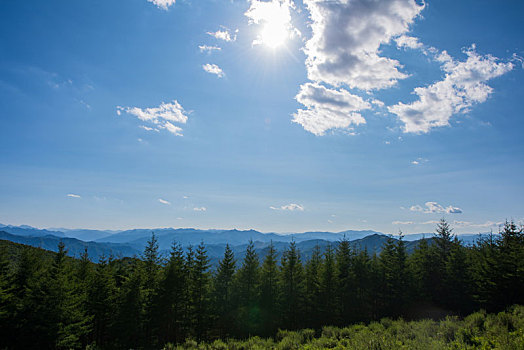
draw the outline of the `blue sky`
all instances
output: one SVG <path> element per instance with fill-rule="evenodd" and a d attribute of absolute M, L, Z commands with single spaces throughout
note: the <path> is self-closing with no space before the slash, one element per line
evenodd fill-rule
<path fill-rule="evenodd" d="M 116 229 L 158 227 L 233 228 L 283 232 L 317 230 L 373 229 L 388 233 L 432 232 L 439 218 L 448 218 L 457 232 L 487 232 L 506 219 L 523 220 L 524 126 L 523 107 L 524 5 L 522 1 L 456 1 L 372 0 L 326 1 L 191 0 L 4 1 L 0 2 L 0 223 L 28 224 L 40 227 L 74 227 Z"/>

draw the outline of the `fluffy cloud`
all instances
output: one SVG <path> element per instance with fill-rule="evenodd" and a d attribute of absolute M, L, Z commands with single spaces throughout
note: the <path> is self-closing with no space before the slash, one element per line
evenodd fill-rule
<path fill-rule="evenodd" d="M 221 68 L 215 64 L 206 64 L 202 66 L 204 70 L 205 71 L 211 74 L 217 75 L 220 78 L 224 77 L 225 74 Z"/>
<path fill-rule="evenodd" d="M 395 114 L 404 124 L 404 133 L 427 133 L 431 128 L 449 125 L 449 120 L 453 115 L 468 112 L 470 107 L 477 103 L 485 102 L 493 89 L 485 83 L 489 80 L 499 76 L 511 70 L 514 65 L 510 62 L 506 63 L 498 62 L 498 59 L 490 55 L 483 56 L 476 53 L 474 45 L 473 47 L 463 52 L 467 55 L 466 61 L 457 61 L 450 57 L 445 51 L 436 58 L 443 63 L 442 68 L 445 73 L 445 78 L 429 86 L 415 88 L 414 93 L 420 98 L 416 101 L 408 104 L 401 103 L 388 107 L 389 112 Z"/>
<path fill-rule="evenodd" d="M 81 198 L 81 196 L 76 194 L 67 194 L 67 197 L 74 198 Z"/>
<path fill-rule="evenodd" d="M 216 38 L 217 39 L 222 40 L 227 42 L 236 41 L 236 34 L 232 36 L 228 28 L 223 27 L 222 30 L 218 30 L 215 32 L 207 32 L 207 34 L 212 36 Z M 236 33 L 238 32 L 238 28 L 235 32 Z"/>
<path fill-rule="evenodd" d="M 165 10 L 169 9 L 168 8 L 176 3 L 176 0 L 147 0 L 147 1 L 152 3 L 156 5 L 156 6 Z"/>
<path fill-rule="evenodd" d="M 457 214 L 462 213 L 462 209 L 452 206 L 444 207 L 439 204 L 436 202 L 426 202 L 424 207 L 417 205 L 411 206 L 410 209 L 411 211 L 420 212 L 428 214 L 433 213 L 440 213 Z"/>
<path fill-rule="evenodd" d="M 407 49 L 405 48 L 414 49 L 420 49 L 424 46 L 417 38 L 406 35 L 401 35 L 395 39 L 398 48 L 402 48 Z"/>
<path fill-rule="evenodd" d="M 169 201 L 159 198 L 158 201 L 159 202 L 162 204 L 168 205 L 172 205 L 171 204 Z"/>
<path fill-rule="evenodd" d="M 380 1 L 358 0 L 349 1 L 345 0 L 322 1 L 316 0 L 303 0 L 311 14 L 312 38 L 306 42 L 305 52 L 307 56 L 306 64 L 310 80 L 324 82 L 334 86 L 346 85 L 350 87 L 365 90 L 380 89 L 393 86 L 399 79 L 403 79 L 408 76 L 399 70 L 402 68 L 398 61 L 387 57 L 380 56 L 380 46 L 388 43 L 394 38 L 400 36 L 408 31 L 410 25 L 424 7 L 413 0 L 384 0 Z"/>
<path fill-rule="evenodd" d="M 200 52 L 205 52 L 210 53 L 214 51 L 221 51 L 221 47 L 215 46 L 203 45 L 199 45 Z"/>
<path fill-rule="evenodd" d="M 293 203 L 289 203 L 291 204 L 284 205 L 280 207 L 269 206 L 271 207 L 269 208 L 273 210 L 292 211 L 304 211 L 304 207 L 301 205 Z"/>
<path fill-rule="evenodd" d="M 321 85 L 314 83 L 307 83 L 302 85 L 300 91 L 296 97 L 297 101 L 306 107 L 306 109 L 299 109 L 294 115 L 293 122 L 300 124 L 306 130 L 316 135 L 323 135 L 327 130 L 335 128 L 346 128 L 352 125 L 357 125 L 365 123 L 365 119 L 357 111 L 371 108 L 371 105 L 359 96 L 350 93 L 344 89 L 329 89 Z"/>
<path fill-rule="evenodd" d="M 195 211 L 202 212 L 208 211 L 207 210 L 207 208 L 205 207 L 196 207 L 192 209 Z"/>
<path fill-rule="evenodd" d="M 188 119 L 187 113 L 177 100 L 175 100 L 171 103 L 163 103 L 158 107 L 147 108 L 143 109 L 138 107 L 123 107 L 117 106 L 117 114 L 121 116 L 121 112 L 125 112 L 136 117 L 142 121 L 151 123 L 156 127 L 154 128 L 141 125 L 140 127 L 146 130 L 152 130 L 165 129 L 173 134 L 177 136 L 182 136 L 182 128 L 174 125 L 173 123 L 185 124 Z"/>

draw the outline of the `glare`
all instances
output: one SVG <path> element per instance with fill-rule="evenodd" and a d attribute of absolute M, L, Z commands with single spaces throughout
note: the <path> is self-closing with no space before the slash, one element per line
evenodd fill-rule
<path fill-rule="evenodd" d="M 264 27 L 260 35 L 261 42 L 271 48 L 275 48 L 284 44 L 286 40 L 289 36 L 289 33 L 286 27 L 278 24 L 268 23 Z"/>
<path fill-rule="evenodd" d="M 292 36 L 291 25 L 290 3 L 286 0 L 272 0 L 271 2 L 253 1 L 251 8 L 247 11 L 246 15 L 251 19 L 252 23 L 261 24 L 262 28 L 257 38 L 253 43 L 255 45 L 262 44 L 273 49 L 283 45 Z"/>

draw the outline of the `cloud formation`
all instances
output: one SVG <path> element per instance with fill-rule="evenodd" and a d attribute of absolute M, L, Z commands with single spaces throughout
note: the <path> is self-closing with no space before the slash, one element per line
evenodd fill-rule
<path fill-rule="evenodd" d="M 236 41 L 237 36 L 235 35 L 238 31 L 238 29 L 236 30 L 234 35 L 231 34 L 228 28 L 222 27 L 221 31 L 220 29 L 215 32 L 207 32 L 207 34 L 216 38 L 217 39 L 222 40 L 228 42 Z"/>
<path fill-rule="evenodd" d="M 136 117 L 140 120 L 145 122 L 149 122 L 153 124 L 154 128 L 141 125 L 140 127 L 146 130 L 153 130 L 164 129 L 177 136 L 182 136 L 182 128 L 173 124 L 176 123 L 185 124 L 188 119 L 188 112 L 184 110 L 184 109 L 177 100 L 174 100 L 170 103 L 163 103 L 158 107 L 144 108 L 144 109 L 137 107 L 123 107 L 117 106 L 117 114 L 121 116 L 121 112 L 125 112 Z"/>
<path fill-rule="evenodd" d="M 388 107 L 388 111 L 396 115 L 404 124 L 404 133 L 427 133 L 434 127 L 448 126 L 450 118 L 454 115 L 461 113 L 467 113 L 473 104 L 485 102 L 491 93 L 493 89 L 485 83 L 489 80 L 502 75 L 513 69 L 513 64 L 500 62 L 494 57 L 490 55 L 483 56 L 476 53 L 474 44 L 470 49 L 463 51 L 467 56 L 466 61 L 456 61 L 444 51 L 436 58 L 443 64 L 442 69 L 445 73 L 444 79 L 426 87 L 416 87 L 413 92 L 418 96 L 418 100 L 408 104 L 400 103 Z"/>
<path fill-rule="evenodd" d="M 452 206 L 444 207 L 436 202 L 426 202 L 424 207 L 423 207 L 419 205 L 414 205 L 410 207 L 410 211 L 420 212 L 428 214 L 435 213 L 440 213 L 457 214 L 462 213 L 462 209 L 458 208 L 459 207 Z"/>
<path fill-rule="evenodd" d="M 214 51 L 221 51 L 221 47 L 215 46 L 203 45 L 199 45 L 199 48 L 200 52 L 205 52 L 210 53 Z"/>
<path fill-rule="evenodd" d="M 208 211 L 207 210 L 207 208 L 205 207 L 196 207 L 192 209 L 195 211 L 202 212 Z"/>
<path fill-rule="evenodd" d="M 309 79 L 318 82 L 324 82 L 334 86 L 345 85 L 363 90 L 381 89 L 390 87 L 396 84 L 398 80 L 406 78 L 407 74 L 401 72 L 402 65 L 396 60 L 380 55 L 380 46 L 388 43 L 394 38 L 408 32 L 409 27 L 425 6 L 420 5 L 414 0 L 384 0 L 380 1 L 358 0 L 335 0 L 331 1 L 303 0 L 310 13 L 312 22 L 311 26 L 313 35 L 306 43 L 305 52 L 307 56 L 306 63 Z"/>
<path fill-rule="evenodd" d="M 168 201 L 161 198 L 160 199 L 159 197 L 158 202 L 160 202 L 161 204 L 170 205 L 172 204 Z"/>
<path fill-rule="evenodd" d="M 414 222 L 410 221 L 393 221 L 392 224 L 395 225 L 411 225 L 415 224 Z"/>
<path fill-rule="evenodd" d="M 304 207 L 301 205 L 293 203 L 289 203 L 291 204 L 284 205 L 280 207 L 278 207 L 270 206 L 269 208 L 273 210 L 292 211 L 304 211 Z"/>
<path fill-rule="evenodd" d="M 81 196 L 76 194 L 67 194 L 67 197 L 74 198 L 81 198 Z"/>
<path fill-rule="evenodd" d="M 352 125 L 365 124 L 365 120 L 358 111 L 371 108 L 371 105 L 359 96 L 350 93 L 344 89 L 330 89 L 316 83 L 307 83 L 300 86 L 300 90 L 296 97 L 297 101 L 306 107 L 306 109 L 300 109 L 294 114 L 293 122 L 300 124 L 306 130 L 316 135 L 323 135 L 327 130 L 335 128 L 346 128 Z"/>
<path fill-rule="evenodd" d="M 221 78 L 225 76 L 225 74 L 221 68 L 215 64 L 206 64 L 202 66 L 203 70 L 211 74 L 217 75 L 220 79 Z"/>
<path fill-rule="evenodd" d="M 168 8 L 176 3 L 176 0 L 146 0 L 156 5 L 158 7 L 165 10 L 168 10 Z"/>

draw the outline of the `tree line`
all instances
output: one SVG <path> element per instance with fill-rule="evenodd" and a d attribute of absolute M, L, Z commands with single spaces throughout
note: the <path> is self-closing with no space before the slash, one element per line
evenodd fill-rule
<path fill-rule="evenodd" d="M 91 262 L 86 252 L 78 259 L 68 258 L 63 244 L 59 245 L 58 253 L 51 255 L 35 248 L 23 247 L 12 260 L 6 250 L 0 252 L 0 348 L 53 349 L 98 348 L 102 349 L 159 348 L 168 343 L 183 343 L 186 339 L 205 340 L 248 337 L 255 335 L 273 337 L 279 329 L 295 330 L 305 328 L 320 330 L 324 326 L 340 326 L 390 317 L 416 318 L 434 313 L 464 315 L 481 308 L 490 311 L 498 311 L 514 304 L 524 304 L 524 231 L 513 222 L 506 222 L 499 235 L 491 235 L 468 247 L 461 244 L 446 221 L 441 219 L 434 238 L 421 240 L 412 254 L 407 253 L 404 239 L 388 238 L 379 255 L 356 249 L 345 239 L 324 249 L 315 248 L 310 259 L 304 262 L 295 243 L 291 242 L 279 260 L 272 244 L 264 257 L 258 256 L 253 241 L 248 245 L 243 259 L 237 261 L 231 248 L 226 246 L 224 255 L 215 269 L 211 269 L 205 243 L 185 249 L 174 242 L 169 257 L 164 258 L 159 255 L 157 240 L 153 234 L 140 258 L 103 258 L 95 264 Z"/>

